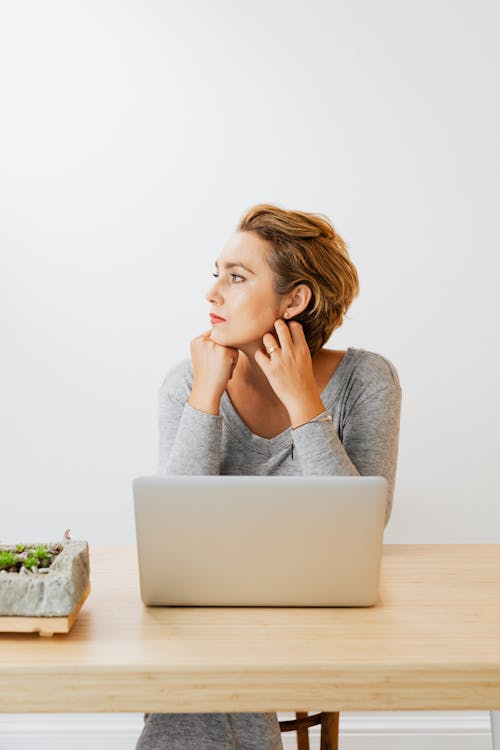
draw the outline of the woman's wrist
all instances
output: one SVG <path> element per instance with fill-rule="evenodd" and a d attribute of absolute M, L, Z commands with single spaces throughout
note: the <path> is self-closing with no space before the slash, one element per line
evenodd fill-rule
<path fill-rule="evenodd" d="M 188 402 L 190 406 L 208 414 L 219 415 L 221 395 L 206 392 L 193 386 Z"/>
<path fill-rule="evenodd" d="M 311 421 L 327 410 L 320 398 L 306 403 L 302 403 L 288 410 L 292 429 L 296 429 L 301 426 Z"/>

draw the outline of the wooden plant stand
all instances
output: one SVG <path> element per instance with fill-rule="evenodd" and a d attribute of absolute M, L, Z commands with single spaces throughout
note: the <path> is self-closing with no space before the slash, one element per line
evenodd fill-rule
<path fill-rule="evenodd" d="M 40 636 L 51 637 L 55 633 L 69 633 L 79 611 L 90 592 L 90 580 L 80 599 L 70 614 L 63 616 L 0 616 L 0 632 L 13 632 L 34 633 L 38 632 Z"/>

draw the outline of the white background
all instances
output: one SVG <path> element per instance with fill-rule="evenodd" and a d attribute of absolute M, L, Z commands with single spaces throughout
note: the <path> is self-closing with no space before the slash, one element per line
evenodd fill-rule
<path fill-rule="evenodd" d="M 328 215 L 347 243 L 360 277 L 361 292 L 342 328 L 332 334 L 328 348 L 362 347 L 387 356 L 399 370 L 403 393 L 399 462 L 393 515 L 385 536 L 388 542 L 500 542 L 500 504 L 498 500 L 498 390 L 500 114 L 498 91 L 500 5 L 492 1 L 314 0 L 134 2 L 97 2 L 1 2 L 0 7 L 0 232 L 2 505 L 1 543 L 59 538 L 69 526 L 73 538 L 105 543 L 134 542 L 131 478 L 157 471 L 157 392 L 168 366 L 189 355 L 189 340 L 209 327 L 204 293 L 212 279 L 213 261 L 245 210 L 259 201 Z"/>
<path fill-rule="evenodd" d="M 131 488 L 132 477 L 156 472 L 158 390 L 167 368 L 189 354 L 189 339 L 208 328 L 205 295 L 215 259 L 245 210 L 259 201 L 328 215 L 346 241 L 361 280 L 361 292 L 342 328 L 331 337 L 328 348 L 362 347 L 385 355 L 398 367 L 403 393 L 399 464 L 392 519 L 386 532 L 387 542 L 500 542 L 500 504 L 498 500 L 498 391 L 500 112 L 498 92 L 500 6 L 492 0 L 349 0 L 270 0 L 248 3 L 231 0 L 0 2 L 0 280 L 2 500 L 0 542 L 57 540 L 69 526 L 73 537 L 95 543 L 131 543 L 135 537 Z"/>

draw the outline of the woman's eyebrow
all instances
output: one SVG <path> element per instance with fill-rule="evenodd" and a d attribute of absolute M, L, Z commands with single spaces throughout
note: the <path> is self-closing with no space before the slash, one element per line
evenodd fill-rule
<path fill-rule="evenodd" d="M 255 275 L 255 273 L 241 262 L 227 262 L 223 264 L 224 268 L 228 269 L 234 267 L 240 267 L 244 269 L 253 275 Z M 219 268 L 217 260 L 215 262 L 215 266 L 218 271 L 218 267 Z"/>

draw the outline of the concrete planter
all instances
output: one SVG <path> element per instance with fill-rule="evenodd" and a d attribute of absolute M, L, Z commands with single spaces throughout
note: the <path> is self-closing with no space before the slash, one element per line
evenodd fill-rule
<path fill-rule="evenodd" d="M 87 541 L 62 540 L 63 549 L 57 556 L 46 573 L 34 572 L 23 574 L 12 572 L 0 571 L 0 616 L 58 617 L 70 615 L 80 601 L 89 583 L 89 550 Z M 5 549 L 5 545 L 0 545 L 0 549 Z"/>

